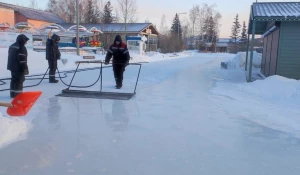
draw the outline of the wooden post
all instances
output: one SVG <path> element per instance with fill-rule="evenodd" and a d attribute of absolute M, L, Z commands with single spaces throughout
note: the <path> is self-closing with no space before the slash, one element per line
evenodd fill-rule
<path fill-rule="evenodd" d="M 252 82 L 252 72 L 253 56 L 254 41 L 255 37 L 255 27 L 256 23 L 255 19 L 253 19 L 252 34 L 251 49 L 250 60 L 249 69 L 249 73 L 248 82 Z"/>
<path fill-rule="evenodd" d="M 247 46 L 246 57 L 245 70 L 246 71 L 247 71 L 248 59 L 249 43 L 250 42 L 249 38 L 250 40 L 250 34 L 248 34 Z"/>

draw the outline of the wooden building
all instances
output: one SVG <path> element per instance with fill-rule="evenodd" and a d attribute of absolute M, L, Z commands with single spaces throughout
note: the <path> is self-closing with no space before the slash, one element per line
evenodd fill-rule
<path fill-rule="evenodd" d="M 34 9 L 26 7 L 19 6 L 0 2 L 0 24 L 3 23 L 7 23 L 11 26 L 13 26 L 17 23 L 22 22 L 27 22 L 33 25 L 34 27 L 39 28 L 42 24 L 53 23 L 64 23 L 64 20 L 52 13 L 43 11 L 43 10 Z"/>
<path fill-rule="evenodd" d="M 261 67 L 261 73 L 265 75 L 266 77 L 274 75 L 278 75 L 290 78 L 296 79 L 300 79 L 300 2 L 260 2 L 252 4 L 251 8 L 251 12 L 250 17 L 248 34 L 252 34 L 252 42 L 256 35 L 262 35 L 263 39 L 263 53 Z M 252 81 L 252 74 L 253 46 L 251 51 L 250 59 L 250 63 L 249 70 L 246 63 L 246 70 L 249 71 L 248 81 Z M 248 45 L 253 45 L 253 43 Z"/>

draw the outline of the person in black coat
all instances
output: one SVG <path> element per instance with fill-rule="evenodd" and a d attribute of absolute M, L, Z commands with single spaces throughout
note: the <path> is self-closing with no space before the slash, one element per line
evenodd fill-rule
<path fill-rule="evenodd" d="M 49 32 L 46 46 L 46 58 L 48 61 L 48 65 L 50 70 L 49 71 L 49 83 L 56 83 L 59 81 L 55 79 L 55 74 L 57 67 L 57 60 L 59 60 L 61 56 L 60 52 L 58 48 L 58 42 L 60 41 L 60 37 L 57 35 L 55 34 L 54 33 L 50 39 L 50 34 Z"/>
<path fill-rule="evenodd" d="M 27 50 L 25 46 L 25 45 L 29 39 L 29 38 L 24 35 L 25 34 L 19 34 L 17 38 L 15 43 L 14 43 L 9 47 L 8 56 L 7 70 L 10 70 L 11 72 L 10 94 L 10 97 L 13 98 L 20 93 L 22 93 L 23 89 L 23 83 L 25 80 L 25 75 L 28 75 L 29 73 L 27 62 L 27 55 L 28 57 Z"/>
<path fill-rule="evenodd" d="M 115 38 L 114 42 L 109 48 L 106 55 L 105 62 L 106 65 L 109 64 L 110 59 L 113 57 L 113 66 L 114 76 L 116 83 L 116 88 L 119 89 L 122 87 L 123 78 L 123 74 L 125 70 L 125 68 L 129 63 L 130 55 L 126 44 L 122 42 L 122 39 L 120 35 L 117 35 Z"/>

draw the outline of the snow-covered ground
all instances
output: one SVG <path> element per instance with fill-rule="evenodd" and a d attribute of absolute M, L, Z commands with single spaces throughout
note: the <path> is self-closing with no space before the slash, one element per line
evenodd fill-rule
<path fill-rule="evenodd" d="M 238 66 L 232 66 L 229 70 L 220 69 L 220 62 L 231 60 L 231 64 L 241 61 L 241 55 L 223 54 L 202 54 L 194 52 L 183 52 L 175 57 L 171 54 L 155 54 L 150 57 L 134 55 L 132 62 L 150 62 L 143 64 L 136 95 L 130 101 L 87 99 L 56 97 L 65 87 L 62 83 L 56 84 L 49 84 L 46 80 L 38 87 L 27 88 L 26 90 L 42 90 L 43 94 L 27 116 L 20 118 L 12 118 L 6 115 L 4 107 L 0 109 L 1 117 L 0 122 L 0 174 L 23 174 L 27 175 L 44 174 L 121 174 L 135 175 L 172 174 L 210 174 L 214 175 L 223 174 L 259 174 L 282 174 L 297 175 L 300 169 L 299 163 L 300 159 L 300 122 L 299 118 L 300 112 L 297 105 L 300 101 L 300 85 L 299 81 L 274 76 L 251 83 L 246 83 L 245 72 Z M 111 67 L 105 68 L 103 74 L 104 91 L 110 91 L 133 92 L 138 66 L 131 65 L 125 68 L 124 87 L 120 90 L 113 89 L 114 83 Z M 30 73 L 44 73 L 47 66 L 43 53 L 30 52 L 29 61 Z M 99 75 L 99 70 L 78 73 L 74 80 L 74 85 L 87 85 L 93 83 Z M 66 59 L 65 64 L 59 63 L 60 70 L 75 69 L 74 61 L 82 59 L 75 55 L 63 54 L 62 59 Z M 1 60 L 1 77 L 6 77 L 10 74 L 5 70 L 7 49 L 0 49 L 0 53 L 5 59 Z M 0 93 L 0 101 L 10 101 L 8 91 Z M 37 83 L 38 80 L 25 81 L 25 85 Z M 70 82 L 72 73 L 63 81 Z M 96 55 L 97 59 L 103 60 L 103 55 Z M 93 67 L 98 65 L 89 64 L 82 67 Z M 99 84 L 89 89 L 99 89 Z M 8 88 L 8 85 L 2 85 L 1 89 Z"/>

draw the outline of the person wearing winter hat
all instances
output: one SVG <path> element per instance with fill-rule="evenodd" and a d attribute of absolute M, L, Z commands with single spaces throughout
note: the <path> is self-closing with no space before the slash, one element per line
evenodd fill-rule
<path fill-rule="evenodd" d="M 60 40 L 60 37 L 57 35 L 55 34 L 54 33 L 50 39 L 50 33 L 49 31 L 48 38 L 46 44 L 46 58 L 48 61 L 48 65 L 50 70 L 49 71 L 49 83 L 58 83 L 58 80 L 55 79 L 55 74 L 57 67 L 57 59 L 58 61 L 61 57 L 61 54 L 58 48 L 58 44 Z"/>
<path fill-rule="evenodd" d="M 117 35 L 114 40 L 114 42 L 109 48 L 106 55 L 105 62 L 106 65 L 109 64 L 111 58 L 113 57 L 113 61 L 112 62 L 113 66 L 114 76 L 116 84 L 115 88 L 119 89 L 122 87 L 123 79 L 123 74 L 125 70 L 125 68 L 129 63 L 130 55 L 126 44 L 122 42 L 122 39 L 120 35 Z"/>
<path fill-rule="evenodd" d="M 11 72 L 10 93 L 10 97 L 13 98 L 20 93 L 22 93 L 23 89 L 23 83 L 25 80 L 25 75 L 28 75 L 29 73 L 27 62 L 27 58 L 28 54 L 27 53 L 27 49 L 25 45 L 29 39 L 26 35 L 22 34 L 19 34 L 17 38 L 15 43 L 12 44 L 9 48 L 8 55 L 7 70 L 10 70 Z"/>

